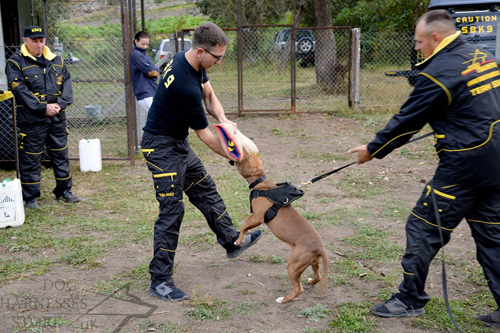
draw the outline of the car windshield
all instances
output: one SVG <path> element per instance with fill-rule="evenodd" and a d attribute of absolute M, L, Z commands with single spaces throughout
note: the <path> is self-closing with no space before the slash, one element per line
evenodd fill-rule
<path fill-rule="evenodd" d="M 312 38 L 312 31 L 310 30 L 296 30 L 296 41 L 297 41 L 304 37 Z M 290 35 L 291 31 L 292 30 L 288 29 L 283 32 L 283 35 L 282 39 L 283 41 L 287 41 Z"/>
<path fill-rule="evenodd" d="M 171 50 L 170 45 L 170 41 L 166 41 L 163 46 L 162 51 L 167 52 Z M 185 39 L 184 42 L 184 50 L 190 49 L 192 44 L 190 40 Z M 178 49 L 181 50 L 182 50 L 182 41 L 180 40 L 178 40 Z"/>

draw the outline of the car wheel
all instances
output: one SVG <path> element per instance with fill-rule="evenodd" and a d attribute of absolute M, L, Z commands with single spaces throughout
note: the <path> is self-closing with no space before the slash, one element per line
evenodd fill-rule
<path fill-rule="evenodd" d="M 313 47 L 313 43 L 312 39 L 307 37 L 304 37 L 300 39 L 297 45 L 297 51 L 303 53 L 304 53 L 312 51 Z"/>

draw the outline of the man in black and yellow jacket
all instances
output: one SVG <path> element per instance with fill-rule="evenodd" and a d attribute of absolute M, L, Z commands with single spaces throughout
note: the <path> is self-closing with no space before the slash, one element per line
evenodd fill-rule
<path fill-rule="evenodd" d="M 39 208 L 36 200 L 40 195 L 41 169 L 41 159 L 44 146 L 46 144 L 56 179 L 56 186 L 53 191 L 57 200 L 62 200 L 66 202 L 76 202 L 82 199 L 71 194 L 72 180 L 68 155 L 66 117 L 66 108 L 73 103 L 73 96 L 69 72 L 64 65 L 62 57 L 53 54 L 45 44 L 45 36 L 41 27 L 31 26 L 24 29 L 23 45 L 6 63 L 6 72 L 9 88 L 14 94 L 17 110 L 17 118 L 20 136 L 19 145 L 19 164 L 23 196 L 27 208 Z"/>
<path fill-rule="evenodd" d="M 446 10 L 436 10 L 424 14 L 417 22 L 415 38 L 417 51 L 423 52 L 425 60 L 417 66 L 420 71 L 414 90 L 400 110 L 368 145 L 351 149 L 349 153 L 358 153 L 358 164 L 383 157 L 404 144 L 427 123 L 434 129 L 436 151 L 439 157 L 439 164 L 432 181 L 425 186 L 423 193 L 410 215 L 406 227 L 407 246 L 402 262 L 404 279 L 399 288 L 399 292 L 382 304 L 373 305 L 370 309 L 372 313 L 385 317 L 398 317 L 419 316 L 425 313 L 424 307 L 430 298 L 424 289 L 430 263 L 441 247 L 438 227 L 431 195 L 433 190 L 436 198 L 445 245 L 450 240 L 451 234 L 464 217 L 467 221 L 477 246 L 477 258 L 483 269 L 487 282 L 496 302 L 500 306 L 500 178 L 498 174 L 500 167 L 500 70 L 493 56 L 488 52 L 467 42 L 456 29 L 451 17 Z M 500 327 L 500 310 L 477 318 L 490 325 Z"/>

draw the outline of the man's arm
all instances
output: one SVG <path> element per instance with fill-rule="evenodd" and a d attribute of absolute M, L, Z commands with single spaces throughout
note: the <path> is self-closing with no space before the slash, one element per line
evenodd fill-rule
<path fill-rule="evenodd" d="M 370 161 L 374 157 L 380 159 L 384 157 L 395 149 L 400 147 L 410 140 L 413 135 L 421 130 L 426 123 L 432 123 L 433 120 L 439 118 L 447 108 L 447 106 L 451 101 L 447 94 L 447 89 L 443 84 L 439 85 L 426 77 L 420 77 L 414 89 L 398 114 L 394 115 L 384 128 L 377 133 L 375 139 L 370 142 L 367 146 L 361 146 L 350 150 L 349 153 L 358 153 L 358 158 L 357 163 L 360 164 Z"/>
<path fill-rule="evenodd" d="M 159 70 L 152 62 L 150 63 L 147 57 L 137 51 L 131 53 L 130 61 L 145 75 L 146 75 L 151 78 L 151 77 L 155 77 L 159 75 Z"/>
<path fill-rule="evenodd" d="M 206 129 L 198 130 L 194 130 L 197 135 L 200 139 L 202 141 L 212 150 L 216 153 L 226 158 L 225 152 L 218 138 L 215 134 L 210 131 L 208 127 L 204 128 Z"/>

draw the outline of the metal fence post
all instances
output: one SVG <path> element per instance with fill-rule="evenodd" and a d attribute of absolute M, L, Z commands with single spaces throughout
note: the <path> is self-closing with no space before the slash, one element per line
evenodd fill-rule
<path fill-rule="evenodd" d="M 238 84 L 238 115 L 241 116 L 243 111 L 243 45 L 241 7 L 241 0 L 237 0 L 237 66 L 238 78 L 237 76 Z"/>
<path fill-rule="evenodd" d="M 361 56 L 360 47 L 360 39 L 361 35 L 360 28 L 356 28 L 352 30 L 353 41 L 351 46 L 352 48 L 352 58 L 351 67 L 352 65 L 351 71 L 352 75 L 349 83 L 351 86 L 350 93 L 351 91 L 351 101 L 353 102 L 354 110 L 359 112 L 360 108 L 359 107 L 360 103 L 359 99 L 360 79 L 360 54 Z"/>
<path fill-rule="evenodd" d="M 135 165 L 135 133 L 136 133 L 135 100 L 131 80 L 130 60 L 131 46 L 129 34 L 130 26 L 128 8 L 127 0 L 121 0 L 122 10 L 122 34 L 125 57 L 124 71 L 126 80 L 125 82 L 126 105 L 128 136 L 128 146 L 130 165 Z"/>

